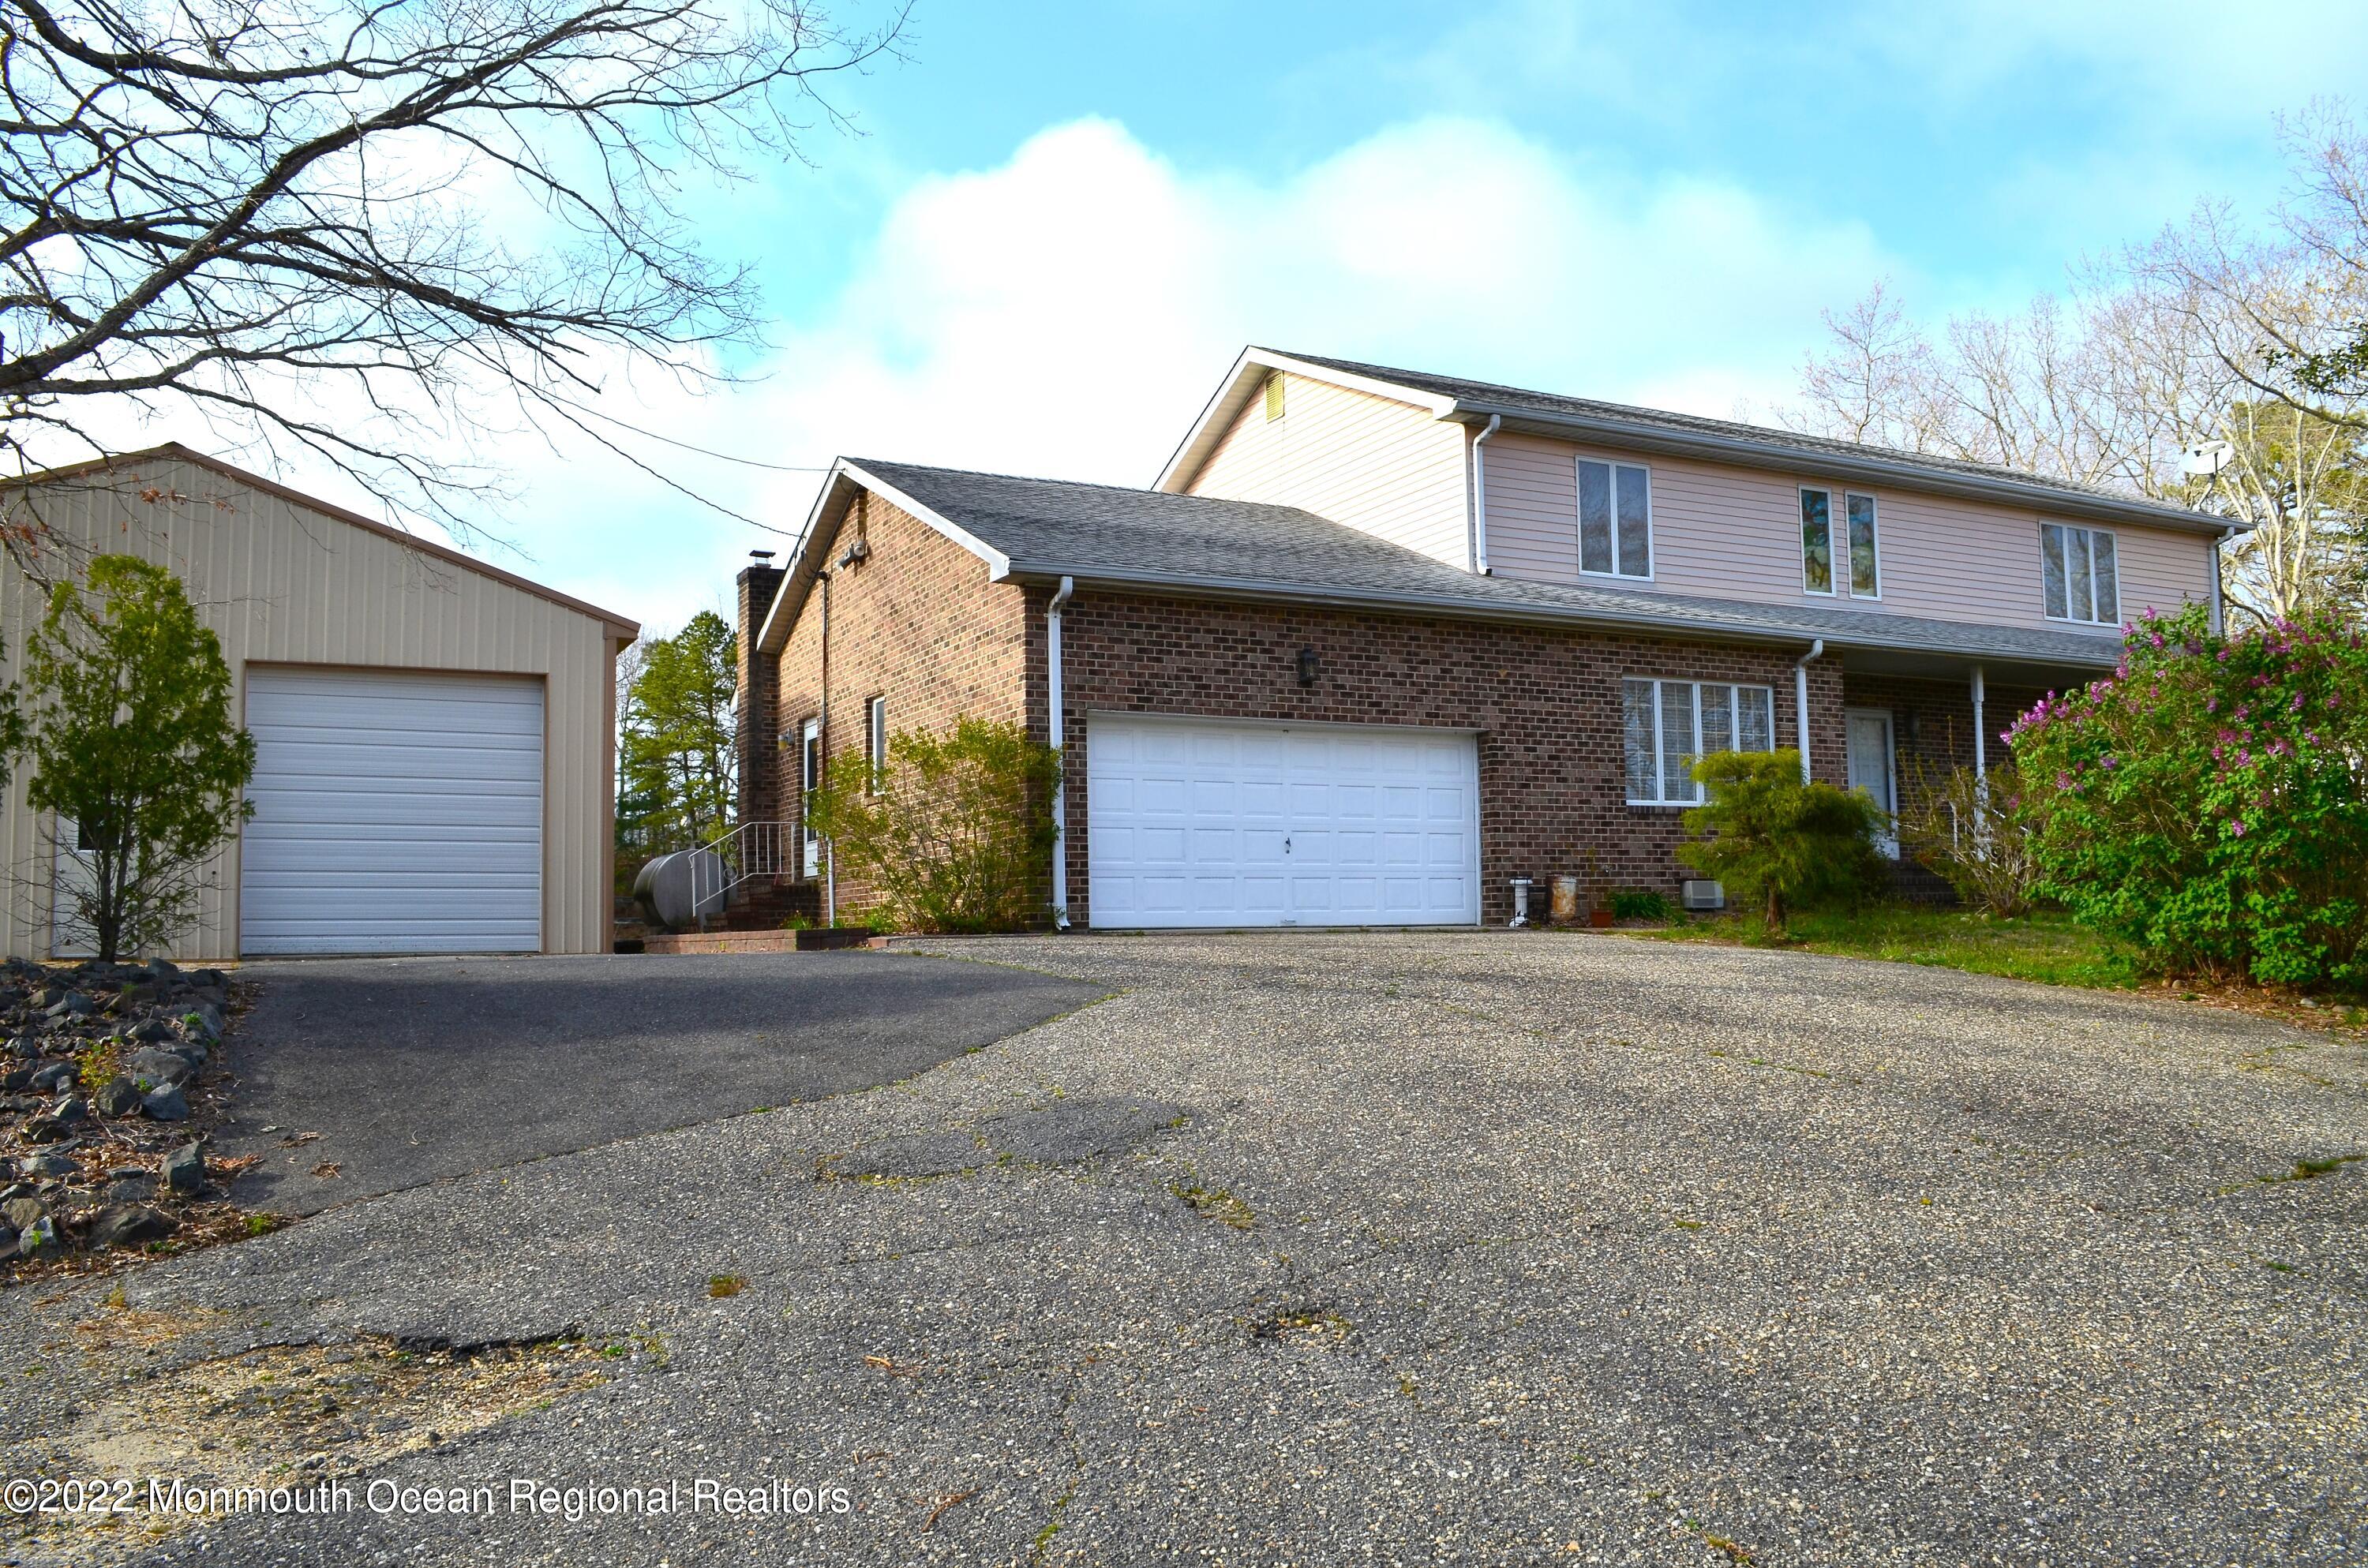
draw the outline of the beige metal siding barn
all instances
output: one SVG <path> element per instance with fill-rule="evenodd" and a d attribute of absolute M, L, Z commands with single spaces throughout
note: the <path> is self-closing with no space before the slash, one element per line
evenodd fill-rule
<path fill-rule="evenodd" d="M 260 952 L 605 951 L 609 942 L 616 653 L 639 635 L 633 622 L 178 446 L 38 476 L 7 490 L 6 521 L 35 524 L 28 544 L 54 572 L 74 571 L 91 553 L 132 553 L 173 569 L 220 640 L 233 674 L 239 721 L 258 734 L 257 817 L 219 854 L 194 928 L 173 946 L 180 958 L 219 960 Z M 56 881 L 74 869 L 72 829 L 30 810 L 21 766 L 0 800 L 0 950 L 34 956 L 73 951 L 74 929 L 57 915 Z M 38 591 L 11 566 L 0 571 L 0 619 L 11 677 L 40 608 Z"/>

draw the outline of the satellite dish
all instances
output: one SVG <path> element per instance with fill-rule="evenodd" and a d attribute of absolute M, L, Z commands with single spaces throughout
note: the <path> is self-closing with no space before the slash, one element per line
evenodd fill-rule
<path fill-rule="evenodd" d="M 2182 450 L 2180 466 L 2183 474 L 2200 477 L 2216 475 L 2234 455 L 2234 448 L 2226 441 L 2214 440 L 2192 444 Z"/>

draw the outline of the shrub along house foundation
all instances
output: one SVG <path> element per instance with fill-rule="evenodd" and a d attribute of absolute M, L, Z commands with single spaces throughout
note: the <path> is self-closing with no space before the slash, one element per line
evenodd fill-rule
<path fill-rule="evenodd" d="M 1511 878 L 1580 874 L 1592 899 L 1615 887 L 1677 892 L 1679 813 L 1695 800 L 1690 764 L 1706 750 L 1800 748 L 1814 777 L 1863 789 L 1895 811 L 1904 778 L 1996 759 L 1998 733 L 2043 690 L 2096 677 L 2118 660 L 2120 622 L 2147 608 L 2215 599 L 2217 521 L 2024 475 L 1710 421 L 1254 349 L 1245 354 L 1153 489 L 1137 490 L 850 460 L 835 464 L 787 566 L 743 573 L 744 815 L 795 824 L 827 757 L 968 714 L 1013 722 L 1064 751 L 1063 832 L 1051 902 L 1069 925 L 1110 927 L 1479 924 L 1509 917 Z M 844 915 L 867 907 L 871 891 L 836 875 L 827 844 L 796 828 L 795 871 Z"/>

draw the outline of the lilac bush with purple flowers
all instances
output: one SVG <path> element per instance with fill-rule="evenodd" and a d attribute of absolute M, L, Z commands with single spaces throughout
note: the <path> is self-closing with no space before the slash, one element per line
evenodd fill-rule
<path fill-rule="evenodd" d="M 2126 653 L 2112 676 L 2036 705 L 2008 733 L 2026 791 L 2044 889 L 2081 921 L 2131 939 L 2161 969 L 2301 987 L 2368 988 L 2368 640 L 2331 617 L 2284 622 L 2234 636 L 2213 636 L 2201 606 L 2167 617 L 2149 616 L 2127 631 Z"/>

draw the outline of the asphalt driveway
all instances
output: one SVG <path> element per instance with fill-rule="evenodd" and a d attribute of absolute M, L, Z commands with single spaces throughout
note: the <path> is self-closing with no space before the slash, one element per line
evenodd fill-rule
<path fill-rule="evenodd" d="M 891 1085 L 655 1134 L 345 1205 L 268 1235 L 68 1289 L 0 1293 L 0 1333 L 20 1374 L 0 1379 L 0 1443 L 24 1474 L 334 1478 L 356 1501 L 341 1512 L 39 1521 L 26 1559 L 355 1565 L 1378 1563 L 2357 1565 L 2368 1551 L 2368 1050 L 2206 1007 L 1810 955 L 1657 945 L 1607 935 L 1491 933 L 1040 939 L 942 945 L 942 951 L 1062 974 L 1102 1000 Z M 426 1487 L 458 1488 L 484 1506 L 425 1511 Z"/>
<path fill-rule="evenodd" d="M 1101 994 L 1091 986 L 1027 970 L 861 950 L 812 953 L 366 960 L 247 964 L 240 976 L 262 989 L 235 1041 L 235 1119 L 219 1133 L 220 1153 L 266 1156 L 237 1189 L 245 1205 L 302 1214 L 356 1199 L 621 1139 L 892 1083 L 1068 1010 Z"/>

